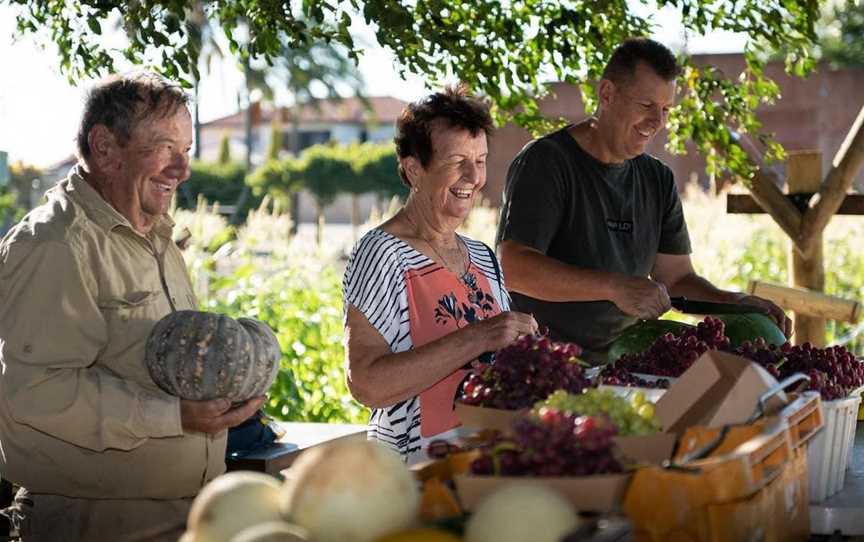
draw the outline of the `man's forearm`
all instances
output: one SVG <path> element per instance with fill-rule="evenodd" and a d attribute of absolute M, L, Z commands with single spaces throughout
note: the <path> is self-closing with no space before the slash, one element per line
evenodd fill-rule
<path fill-rule="evenodd" d="M 576 267 L 559 261 L 536 251 L 524 250 L 502 250 L 501 259 L 508 290 L 542 300 L 556 302 L 611 300 L 615 281 L 623 278 L 617 273 Z"/>
<path fill-rule="evenodd" d="M 696 273 L 691 273 L 681 277 L 678 281 L 673 284 L 667 284 L 666 286 L 670 296 L 683 296 L 691 299 L 723 303 L 737 303 L 745 294 L 720 289 L 715 286 L 709 281 Z"/>

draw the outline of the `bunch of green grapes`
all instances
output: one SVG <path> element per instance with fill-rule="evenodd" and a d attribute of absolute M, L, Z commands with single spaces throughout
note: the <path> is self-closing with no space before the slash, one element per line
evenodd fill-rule
<path fill-rule="evenodd" d="M 583 393 L 576 395 L 560 390 L 555 392 L 544 401 L 535 404 L 535 411 L 539 411 L 540 407 L 550 407 L 563 411 L 585 416 L 606 415 L 618 429 L 618 435 L 625 436 L 646 435 L 656 433 L 659 429 L 659 425 L 654 419 L 654 407 L 652 403 L 646 401 L 644 394 L 640 392 L 634 393 L 629 401 L 616 395 L 611 390 L 589 389 Z"/>

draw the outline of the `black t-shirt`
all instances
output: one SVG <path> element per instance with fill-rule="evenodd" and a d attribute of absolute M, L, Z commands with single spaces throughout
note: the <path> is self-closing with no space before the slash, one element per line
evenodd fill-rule
<path fill-rule="evenodd" d="M 550 257 L 577 267 L 618 272 L 633 276 L 648 276 L 655 263 L 657 254 L 690 254 L 690 244 L 688 232 L 671 170 L 654 157 L 644 154 L 618 165 L 604 164 L 582 149 L 566 128 L 529 143 L 515 158 L 508 171 L 496 243 L 509 239 L 536 249 Z M 623 313 L 611 301 L 571 302 L 548 302 L 512 292 L 513 309 L 534 314 L 539 323 L 550 328 L 553 339 L 574 342 L 590 350 L 602 350 L 625 328 L 634 323 L 636 319 Z M 535 280 L 543 281 L 542 275 L 538 274 Z"/>

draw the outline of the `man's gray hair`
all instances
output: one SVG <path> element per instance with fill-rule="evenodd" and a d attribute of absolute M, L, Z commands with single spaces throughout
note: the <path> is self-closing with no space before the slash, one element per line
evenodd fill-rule
<path fill-rule="evenodd" d="M 177 84 L 157 74 L 150 72 L 134 72 L 127 74 L 117 74 L 106 77 L 89 89 L 84 102 L 84 110 L 77 135 L 77 148 L 79 156 L 84 159 L 90 158 L 91 152 L 88 139 L 90 130 L 97 124 L 105 125 L 118 139 L 122 146 L 129 141 L 132 131 L 138 123 L 147 118 L 164 118 L 175 114 L 180 107 L 186 107 L 190 100 L 188 94 Z"/>

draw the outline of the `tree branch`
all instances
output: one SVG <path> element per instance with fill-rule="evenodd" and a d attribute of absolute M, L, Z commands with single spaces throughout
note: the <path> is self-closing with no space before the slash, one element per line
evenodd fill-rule
<path fill-rule="evenodd" d="M 749 189 L 753 198 L 766 213 L 774 220 L 793 242 L 795 249 L 801 252 L 801 248 L 797 243 L 802 223 L 802 214 L 778 187 L 780 183 L 775 172 L 770 169 L 766 168 L 761 158 L 762 154 L 747 138 L 733 137 L 736 143 L 747 155 L 749 159 L 756 167 L 756 171 L 751 182 Z"/>
<path fill-rule="evenodd" d="M 825 179 L 819 192 L 819 199 L 814 206 L 807 210 L 803 218 L 800 231 L 795 242 L 805 256 L 813 251 L 820 240 L 821 234 L 831 219 L 840 207 L 858 172 L 864 163 L 864 106 L 862 106 L 858 116 L 833 160 L 832 167 Z"/>

